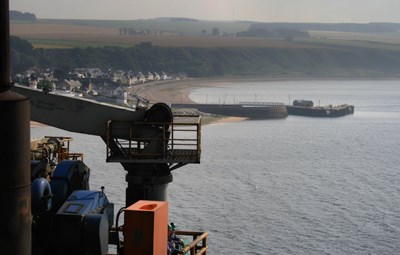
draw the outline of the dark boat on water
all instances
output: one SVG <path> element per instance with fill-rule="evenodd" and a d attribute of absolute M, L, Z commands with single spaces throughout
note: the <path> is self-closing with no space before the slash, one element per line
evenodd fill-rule
<path fill-rule="evenodd" d="M 314 117 L 339 117 L 354 113 L 354 105 L 343 104 L 332 106 L 334 105 L 320 106 L 314 106 L 313 101 L 309 100 L 294 100 L 292 105 L 288 105 L 286 106 L 288 114 L 289 115 L 307 116 Z"/>

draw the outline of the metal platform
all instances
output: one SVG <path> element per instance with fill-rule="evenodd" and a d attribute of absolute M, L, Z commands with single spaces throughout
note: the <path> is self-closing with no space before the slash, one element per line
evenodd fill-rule
<path fill-rule="evenodd" d="M 187 116 L 180 115 L 174 117 L 172 123 L 134 122 L 109 121 L 107 127 L 107 135 L 106 139 L 107 147 L 107 162 L 134 163 L 161 163 L 176 164 L 181 166 L 190 163 L 200 163 L 201 145 L 201 116 Z M 116 145 L 120 150 L 115 150 Z"/>

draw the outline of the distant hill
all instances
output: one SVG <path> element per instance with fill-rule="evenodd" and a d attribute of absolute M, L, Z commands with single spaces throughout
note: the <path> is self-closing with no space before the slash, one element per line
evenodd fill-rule
<path fill-rule="evenodd" d="M 10 10 L 9 15 L 11 20 L 19 20 L 32 21 L 36 21 L 37 19 L 35 14 L 27 12 L 22 12 L 14 10 Z"/>
<path fill-rule="evenodd" d="M 185 73 L 192 77 L 277 75 L 293 75 L 315 77 L 342 77 L 346 76 L 359 77 L 399 77 L 400 63 L 400 24 L 394 23 L 343 24 L 291 23 L 257 23 L 202 21 L 183 21 L 140 20 L 128 21 L 88 20 L 61 20 L 39 19 L 33 22 L 11 22 L 12 35 L 17 35 L 33 44 L 15 39 L 11 41 L 12 72 L 21 72 L 33 66 L 54 68 L 67 71 L 77 67 L 96 67 L 104 69 L 110 68 L 127 70 L 164 72 L 171 73 Z M 158 32 L 148 35 L 131 35 L 119 34 L 120 28 Z M 246 37 L 239 37 L 242 31 L 248 31 Z M 376 33 L 372 31 L 396 31 L 391 33 Z M 271 33 L 272 37 L 259 37 L 264 34 Z M 219 30 L 215 36 L 210 35 Z"/>
<path fill-rule="evenodd" d="M 153 20 L 164 21 L 173 21 L 190 22 L 197 22 L 200 20 L 190 18 L 176 17 L 159 17 L 161 18 L 156 18 Z"/>
<path fill-rule="evenodd" d="M 390 50 L 384 49 L 344 46 L 298 48 L 294 47 L 272 48 L 260 48 L 230 47 L 224 48 L 162 47 L 154 46 L 150 43 L 143 43 L 130 48 L 112 47 L 61 49 L 34 49 L 28 42 L 12 36 L 11 41 L 11 60 L 13 72 L 21 72 L 33 66 L 44 68 L 53 68 L 67 72 L 78 67 L 95 67 L 103 69 L 115 69 L 159 72 L 164 71 L 168 73 L 185 73 L 191 77 L 240 76 L 287 76 L 291 75 L 309 77 L 399 77 L 400 63 L 400 50 Z"/>
<path fill-rule="evenodd" d="M 299 37 L 306 38 L 310 37 L 309 33 L 306 31 L 301 31 L 293 29 L 283 29 L 278 29 L 271 30 L 265 29 L 250 29 L 247 31 L 239 32 L 235 35 L 238 37 L 262 37 L 281 38 L 290 38 Z"/>
<path fill-rule="evenodd" d="M 363 24 L 359 23 L 289 23 L 281 22 L 283 23 L 276 22 L 278 23 L 255 23 L 251 25 L 249 30 L 265 29 L 269 30 L 282 29 L 292 29 L 305 31 L 314 30 L 331 31 L 350 32 L 371 33 L 394 32 L 398 32 L 400 29 L 400 23 L 367 23 Z"/>

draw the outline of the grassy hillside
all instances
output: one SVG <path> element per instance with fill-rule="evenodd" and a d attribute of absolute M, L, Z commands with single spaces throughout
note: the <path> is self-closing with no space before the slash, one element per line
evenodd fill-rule
<path fill-rule="evenodd" d="M 400 32 L 388 32 L 376 33 L 310 30 L 310 39 L 288 43 L 284 41 L 278 43 L 274 40 L 265 38 L 254 38 L 214 37 L 210 36 L 213 28 L 218 28 L 221 33 L 235 33 L 248 30 L 252 22 L 229 22 L 207 21 L 158 19 L 146 20 L 67 20 L 39 19 L 35 21 L 11 21 L 11 34 L 30 41 L 35 48 L 59 48 L 115 46 L 128 47 L 144 42 L 150 42 L 154 45 L 165 47 L 272 47 L 278 44 L 282 47 L 294 47 L 294 42 L 304 48 L 304 42 L 312 42 L 313 44 L 350 46 L 392 49 L 400 46 Z M 150 31 L 151 35 L 121 35 L 119 29 L 123 28 Z"/>
<path fill-rule="evenodd" d="M 150 42 L 154 45 L 165 47 L 265 47 L 283 44 L 270 39 L 254 38 L 213 37 L 209 35 L 215 26 L 222 32 L 232 33 L 249 29 L 249 23 L 226 23 L 222 22 L 194 21 L 178 21 L 164 22 L 157 20 L 117 21 L 70 20 L 39 20 L 36 22 L 12 22 L 11 27 L 11 34 L 27 40 L 32 43 L 35 48 L 59 48 L 115 46 L 127 47 L 131 47 L 142 42 Z M 141 35 L 121 35 L 119 29 L 123 27 L 149 31 L 159 34 Z M 293 44 L 284 43 L 281 47 L 293 47 Z M 208 31 L 206 35 L 202 34 L 202 30 Z M 162 36 L 158 32 L 163 32 Z"/>
<path fill-rule="evenodd" d="M 247 22 L 221 22 L 186 20 L 155 19 L 154 20 L 119 21 L 68 20 L 38 20 L 34 22 L 11 22 L 11 33 L 29 41 L 35 49 L 24 57 L 14 50 L 14 70 L 21 70 L 27 66 L 54 67 L 67 70 L 77 67 L 86 67 L 117 68 L 139 71 L 164 71 L 172 73 L 184 72 L 193 77 L 252 75 L 288 75 L 337 77 L 348 76 L 361 76 L 398 77 L 400 68 L 400 37 L 397 32 L 373 33 L 326 31 L 311 31 L 311 38 L 274 39 L 268 38 L 246 38 L 203 35 L 202 30 L 209 31 L 215 27 L 228 33 L 247 30 L 251 23 Z M 127 35 L 120 32 L 120 27 L 129 27 L 133 29 L 153 31 L 148 35 Z M 149 41 L 153 47 L 133 46 Z M 152 33 L 160 30 L 164 33 Z"/>
<path fill-rule="evenodd" d="M 34 49 L 20 42 L 19 45 L 24 45 L 25 51 L 17 48 L 12 48 L 12 58 L 13 70 L 22 71 L 32 66 L 39 66 L 45 68 L 52 67 L 67 72 L 78 67 L 98 67 L 106 70 L 110 68 L 145 72 L 150 71 L 174 73 L 185 72 L 191 77 L 240 76 L 298 76 L 321 77 L 371 77 L 375 76 L 382 77 L 399 77 L 400 63 L 400 51 L 379 49 L 343 46 L 329 47 L 271 47 L 267 48 L 247 47 L 204 48 L 186 47 L 177 48 L 152 46 L 151 44 L 144 44 L 129 48 L 115 47 L 110 47 L 62 49 Z"/>
<path fill-rule="evenodd" d="M 162 19 L 140 20 L 68 20 L 46 19 L 39 19 L 36 21 L 29 22 L 13 21 L 11 23 L 11 34 L 22 37 L 30 40 L 35 32 L 40 39 L 46 39 L 46 36 L 52 35 L 52 37 L 59 36 L 61 32 L 70 32 L 74 30 L 78 32 L 84 32 L 91 34 L 101 30 L 106 36 L 118 34 L 120 28 L 127 28 L 137 30 L 147 30 L 158 33 L 162 32 L 167 35 L 170 34 L 178 35 L 195 36 L 202 35 L 204 32 L 210 35 L 213 28 L 218 28 L 221 33 L 234 33 L 247 30 L 250 26 L 250 23 L 246 22 L 240 22 L 196 21 L 180 21 L 170 20 L 166 21 Z M 82 34 L 83 38 L 84 40 L 84 34 Z"/>

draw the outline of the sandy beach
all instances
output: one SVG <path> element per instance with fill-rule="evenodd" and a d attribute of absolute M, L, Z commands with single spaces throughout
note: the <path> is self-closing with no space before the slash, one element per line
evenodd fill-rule
<path fill-rule="evenodd" d="M 136 85 L 131 89 L 128 93 L 136 94 L 147 99 L 152 103 L 162 102 L 169 103 L 195 103 L 189 98 L 191 91 L 197 89 L 207 87 L 217 87 L 222 85 L 227 82 L 233 81 L 233 79 L 223 79 L 219 80 L 213 79 L 185 79 L 187 80 L 173 81 L 161 81 Z M 214 116 L 205 114 L 207 115 L 203 115 L 203 124 L 218 124 L 234 122 L 246 120 L 246 118 L 240 117 L 232 117 Z"/>
<path fill-rule="evenodd" d="M 194 103 L 189 97 L 190 93 L 194 90 L 199 88 L 208 87 L 213 87 L 218 86 L 218 82 L 216 80 L 196 79 L 185 79 L 187 80 L 171 81 L 158 81 L 154 82 L 135 85 L 127 92 L 138 95 L 147 99 L 152 103 L 160 102 L 171 103 Z"/>
<path fill-rule="evenodd" d="M 224 86 L 232 82 L 255 82 L 278 81 L 291 81 L 314 80 L 361 80 L 366 79 L 371 80 L 371 78 L 353 77 L 314 77 L 298 75 L 288 75 L 286 76 L 272 76 L 264 77 L 266 76 L 254 77 L 235 77 L 213 78 L 208 79 L 206 78 L 167 81 L 159 81 L 141 84 L 132 86 L 128 93 L 136 94 L 147 99 L 152 103 L 160 102 L 171 103 L 194 103 L 189 97 L 191 91 L 201 88 L 208 87 L 215 87 Z"/>

